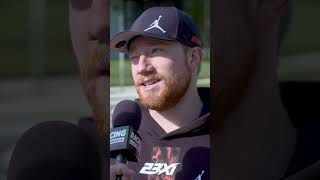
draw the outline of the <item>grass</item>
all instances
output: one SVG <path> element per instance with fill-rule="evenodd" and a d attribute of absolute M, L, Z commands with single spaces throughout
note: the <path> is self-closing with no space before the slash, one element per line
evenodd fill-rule
<path fill-rule="evenodd" d="M 115 86 L 120 85 L 119 78 L 119 62 L 115 60 L 111 60 L 110 67 L 110 82 L 111 86 Z M 124 85 L 133 85 L 133 82 L 131 74 L 131 64 L 129 60 L 125 60 L 124 71 L 125 72 L 124 79 Z M 199 79 L 208 78 L 210 78 L 210 61 L 208 60 L 204 60 L 202 64 L 201 70 L 199 74 Z"/>

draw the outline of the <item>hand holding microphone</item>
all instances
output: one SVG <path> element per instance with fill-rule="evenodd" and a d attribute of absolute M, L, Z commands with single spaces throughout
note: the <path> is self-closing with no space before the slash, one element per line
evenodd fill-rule
<path fill-rule="evenodd" d="M 126 179 L 132 179 L 135 172 L 130 169 L 126 165 L 128 161 L 138 162 L 140 157 L 141 143 L 141 138 L 137 132 L 140 126 L 141 120 L 141 111 L 138 104 L 132 101 L 126 100 L 120 102 L 115 108 L 112 118 L 113 123 L 113 127 L 110 131 L 110 157 L 115 158 L 116 164 L 110 166 L 110 179 L 113 180 L 115 179 L 120 180 L 123 178 Z"/>

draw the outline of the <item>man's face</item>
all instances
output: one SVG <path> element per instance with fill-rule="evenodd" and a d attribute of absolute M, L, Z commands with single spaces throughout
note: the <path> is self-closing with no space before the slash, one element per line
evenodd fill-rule
<path fill-rule="evenodd" d="M 190 86 L 191 78 L 191 69 L 188 60 L 188 52 L 182 44 L 174 41 L 166 41 L 143 37 L 136 38 L 131 42 L 130 47 L 129 56 L 131 60 L 131 64 L 132 74 L 137 92 L 141 102 L 146 108 L 158 111 L 164 111 L 176 105 L 186 93 Z"/>
<path fill-rule="evenodd" d="M 107 106 L 109 101 L 109 52 L 108 52 L 109 20 L 108 16 L 109 12 L 108 0 L 70 0 L 70 29 L 73 46 L 79 65 L 81 82 L 85 95 L 92 110 L 98 129 L 104 134 L 106 134 L 108 121 L 107 120 L 109 109 Z"/>

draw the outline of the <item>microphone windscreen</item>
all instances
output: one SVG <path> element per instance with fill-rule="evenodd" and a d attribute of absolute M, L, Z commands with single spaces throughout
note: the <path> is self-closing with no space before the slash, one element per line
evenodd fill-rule
<path fill-rule="evenodd" d="M 36 125 L 24 133 L 18 141 L 11 157 L 8 172 L 8 180 L 68 180 L 72 179 L 83 180 L 100 180 L 102 167 L 101 166 L 98 150 L 93 141 L 83 129 L 73 124 L 61 121 L 52 121 L 50 122 L 46 122 Z"/>
<path fill-rule="evenodd" d="M 108 169 L 107 171 L 107 167 L 109 167 L 109 149 L 109 141 L 105 142 L 105 138 L 99 133 L 93 119 L 88 117 L 86 118 L 81 118 L 78 122 L 78 126 L 86 131 L 89 136 L 93 141 L 95 145 L 98 149 L 99 150 L 100 162 L 102 169 L 102 177 L 106 177 L 102 179 L 107 179 L 109 171 Z"/>
<path fill-rule="evenodd" d="M 113 127 L 126 126 L 130 126 L 136 131 L 138 131 L 139 128 L 141 123 L 141 111 L 139 106 L 136 102 L 129 100 L 124 100 L 117 104 L 115 108 L 113 113 L 112 118 Z"/>

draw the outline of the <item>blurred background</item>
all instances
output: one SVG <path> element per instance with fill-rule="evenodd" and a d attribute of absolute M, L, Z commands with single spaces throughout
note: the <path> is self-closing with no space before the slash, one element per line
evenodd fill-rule
<path fill-rule="evenodd" d="M 0 20 L 1 24 L 0 33 L 0 136 L 0 180 L 5 180 L 8 162 L 17 139 L 25 131 L 37 123 L 52 120 L 61 120 L 76 122 L 79 118 L 89 114 L 89 108 L 81 91 L 76 61 L 73 53 L 68 30 L 68 0 L 27 0 L 23 1 L 13 0 L 0 0 Z M 280 54 L 279 79 L 284 80 L 307 80 L 320 81 L 320 22 L 320 2 L 316 0 L 292 0 L 293 10 L 290 28 Z M 130 0 L 110 0 L 111 12 L 111 37 L 120 30 L 128 28 L 137 15 L 141 13 L 145 8 L 156 5 L 175 6 L 184 10 L 193 16 L 201 29 L 202 38 L 205 42 L 205 49 L 209 48 L 209 28 L 213 28 L 208 24 L 210 17 L 209 0 L 186 0 L 174 1 Z M 115 103 L 124 98 L 134 98 L 136 92 L 132 90 L 132 82 L 129 65 L 124 55 L 111 54 L 111 103 Z M 210 62 L 205 59 L 200 76 L 199 86 L 209 86 Z M 210 55 L 206 50 L 206 58 L 209 59 Z"/>
<path fill-rule="evenodd" d="M 291 0 L 292 4 L 292 14 L 288 31 L 281 49 L 280 52 L 280 56 L 279 79 L 283 81 L 290 80 L 315 81 L 320 81 L 320 24 L 318 20 L 320 17 L 320 1 L 314 0 Z"/>
<path fill-rule="evenodd" d="M 210 9 L 210 0 L 161 0 L 138 1 L 140 0 L 119 0 L 117 1 L 110 1 L 110 38 L 122 31 L 128 30 L 134 21 L 145 9 L 156 6 L 173 6 L 186 12 L 190 15 L 198 26 L 199 27 L 201 39 L 203 43 L 204 57 L 200 73 L 199 74 L 198 86 L 202 86 L 209 87 L 210 85 Z M 110 116 L 116 104 L 120 101 L 126 99 L 133 99 L 137 98 L 136 92 L 133 84 L 133 80 L 131 74 L 131 63 L 129 60 L 128 56 L 122 53 L 118 53 L 110 52 L 111 67 L 110 76 L 111 89 L 110 94 Z"/>
<path fill-rule="evenodd" d="M 19 136 L 28 129 L 39 122 L 54 120 L 62 120 L 76 123 L 79 118 L 90 114 L 90 110 L 82 93 L 78 73 L 77 62 L 74 55 L 69 34 L 68 9 L 68 1 L 64 0 L 1 0 L 0 5 L 0 20 L 1 24 L 0 33 L 0 126 L 0 180 L 5 180 L 6 173 L 9 160 L 11 153 Z"/>

